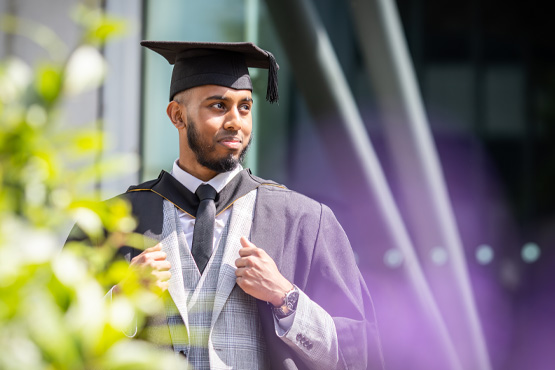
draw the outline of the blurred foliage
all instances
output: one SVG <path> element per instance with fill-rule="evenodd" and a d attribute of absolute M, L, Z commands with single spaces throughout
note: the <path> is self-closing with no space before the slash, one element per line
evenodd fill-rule
<path fill-rule="evenodd" d="M 6 14 L 0 21 L 3 31 L 26 36 L 48 50 L 51 60 L 38 62 L 32 67 L 17 59 L 11 58 L 0 61 L 0 349 L 0 369 L 165 369 L 176 365 L 173 353 L 163 352 L 142 341 L 129 339 L 123 332 L 142 327 L 145 317 L 161 309 L 159 296 L 142 289 L 136 277 L 129 276 L 126 262 L 112 263 L 118 247 L 125 245 L 143 245 L 144 241 L 131 233 L 135 225 L 128 204 L 119 199 L 101 203 L 93 182 L 99 176 L 123 167 L 120 162 L 130 159 L 120 158 L 108 163 L 98 163 L 98 154 L 103 148 L 104 139 L 101 132 L 63 129 L 61 107 L 67 97 L 98 87 L 105 73 L 105 62 L 97 48 L 113 37 L 124 33 L 124 22 L 95 9 L 78 6 L 71 15 L 83 30 L 81 44 L 72 51 L 62 46 L 54 32 L 42 26 Z M 74 222 L 98 245 L 91 247 L 74 241 L 61 250 L 66 229 Z M 124 278 L 137 283 L 127 285 L 126 291 L 111 299 L 105 295 L 109 288 Z"/>

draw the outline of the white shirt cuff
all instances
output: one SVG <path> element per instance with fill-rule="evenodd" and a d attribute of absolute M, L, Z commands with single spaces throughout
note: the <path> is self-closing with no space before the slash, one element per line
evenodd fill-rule
<path fill-rule="evenodd" d="M 296 312 L 295 312 L 290 315 L 284 318 L 277 318 L 275 314 L 273 314 L 275 327 L 276 335 L 277 333 L 278 337 L 282 337 L 287 334 L 288 330 L 289 331 L 293 324 Z"/>

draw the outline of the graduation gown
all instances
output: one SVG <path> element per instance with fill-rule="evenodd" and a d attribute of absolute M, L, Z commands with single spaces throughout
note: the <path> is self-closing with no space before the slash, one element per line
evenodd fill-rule
<path fill-rule="evenodd" d="M 242 170 L 222 191 L 229 200 L 219 204 L 216 198 L 217 214 L 232 205 L 233 201 L 257 188 L 257 193 L 250 239 L 257 247 L 264 249 L 275 262 L 281 274 L 326 311 L 332 317 L 337 333 L 339 352 L 338 369 L 379 369 L 384 368 L 372 301 L 355 261 L 353 253 L 346 235 L 330 209 L 322 204 L 271 181 L 264 180 L 251 174 L 249 170 Z M 196 206 L 190 192 L 167 172 L 162 171 L 158 178 L 130 188 L 121 196 L 128 200 L 138 221 L 136 232 L 150 236 L 162 234 L 163 200 L 169 201 L 182 211 L 195 216 Z M 272 309 L 266 302 L 257 300 L 258 309 L 272 369 L 306 369 L 305 361 L 310 358 L 315 333 L 303 332 L 302 327 L 280 339 L 276 334 Z M 125 247 L 121 249 L 129 260 L 139 254 L 140 250 Z"/>

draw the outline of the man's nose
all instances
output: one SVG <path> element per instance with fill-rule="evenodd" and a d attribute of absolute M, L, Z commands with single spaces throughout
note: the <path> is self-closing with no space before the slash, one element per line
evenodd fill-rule
<path fill-rule="evenodd" d="M 228 130 L 239 131 L 242 127 L 242 118 L 238 107 L 234 107 L 228 111 L 226 115 L 226 120 L 224 124 L 224 128 Z"/>

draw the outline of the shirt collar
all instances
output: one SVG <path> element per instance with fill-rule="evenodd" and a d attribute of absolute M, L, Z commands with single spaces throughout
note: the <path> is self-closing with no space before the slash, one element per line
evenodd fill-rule
<path fill-rule="evenodd" d="M 190 191 L 193 193 L 195 193 L 198 187 L 202 184 L 208 184 L 212 186 L 219 193 L 239 172 L 243 170 L 243 168 L 239 163 L 234 170 L 218 174 L 213 178 L 209 181 L 205 182 L 197 178 L 180 168 L 178 164 L 178 160 L 176 160 L 173 165 L 171 175 Z"/>

